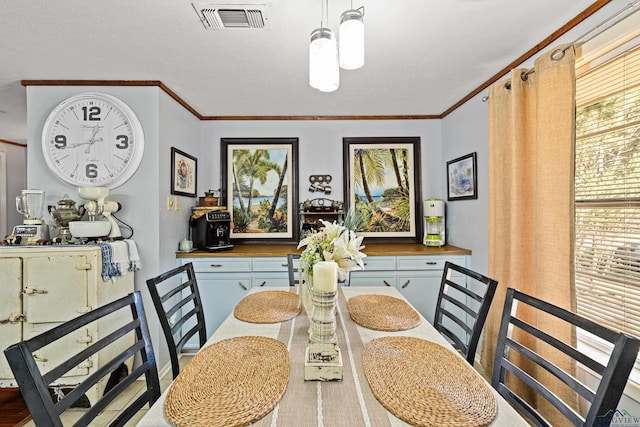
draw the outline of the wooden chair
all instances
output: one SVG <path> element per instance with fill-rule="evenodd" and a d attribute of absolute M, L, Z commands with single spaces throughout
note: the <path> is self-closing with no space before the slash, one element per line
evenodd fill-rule
<path fill-rule="evenodd" d="M 509 372 L 531 388 L 539 396 L 547 400 L 565 417 L 576 426 L 609 426 L 637 357 L 640 346 L 640 341 L 636 338 L 609 329 L 576 314 L 513 289 L 509 288 L 507 291 L 493 368 L 492 385 L 501 395 L 537 426 L 552 426 L 543 416 L 505 383 L 505 374 Z M 598 337 L 612 345 L 613 349 L 606 362 L 602 363 L 567 343 L 554 337 L 552 331 L 542 331 L 519 318 L 513 309 L 515 305 L 531 313 L 533 309 L 539 317 L 546 313 Z M 555 348 L 602 378 L 595 387 L 589 387 L 572 374 L 558 367 L 554 362 L 535 352 L 516 338 L 516 334 L 512 333 L 515 328 L 525 331 L 528 336 Z M 559 397 L 521 368 L 521 363 L 535 364 L 536 367 L 542 367 L 581 396 L 586 401 L 588 408 L 584 418 Z M 522 361 L 518 366 L 510 361 L 508 356 L 518 353 Z"/>
<path fill-rule="evenodd" d="M 480 337 L 498 282 L 481 274 L 447 261 L 445 264 L 434 317 L 434 325 L 437 330 L 454 344 L 462 353 L 468 362 L 473 366 L 476 352 Z"/>
<path fill-rule="evenodd" d="M 289 285 L 292 286 L 297 286 L 301 283 L 298 272 L 298 267 L 300 258 L 300 254 L 287 254 L 288 269 Z"/>
<path fill-rule="evenodd" d="M 138 291 L 122 298 L 75 318 L 30 339 L 10 346 L 4 352 L 34 422 L 39 426 L 64 426 L 60 416 L 100 380 L 114 373 L 120 374 L 121 368 L 126 361 L 132 361 L 134 356 L 139 355 L 141 363 L 105 393 L 84 412 L 75 425 L 86 426 L 95 418 L 117 397 L 140 377 L 145 375 L 146 387 L 143 393 L 123 410 L 110 426 L 122 426 L 147 403 L 151 406 L 160 397 L 160 388 L 156 363 L 140 294 Z M 37 358 L 37 353 L 47 345 L 76 340 L 80 333 L 86 336 L 87 326 L 95 322 L 107 319 L 115 331 L 94 342 L 88 339 L 84 348 L 56 366 L 52 366 L 46 373 L 37 362 L 48 364 Z M 108 359 L 98 370 L 89 369 L 89 374 L 82 382 L 74 386 L 69 386 L 69 381 L 61 377 L 68 372 L 97 357 Z M 49 390 L 55 384 L 65 384 L 65 388 L 71 389 L 65 396 L 58 400 Z M 119 347 L 117 351 L 113 350 L 114 346 Z"/>
<path fill-rule="evenodd" d="M 192 262 L 187 263 L 146 281 L 151 296 L 169 349 L 173 378 L 177 377 L 180 371 L 179 358 L 181 351 L 190 338 L 198 332 L 200 348 L 205 344 L 207 337 L 203 307 Z"/>

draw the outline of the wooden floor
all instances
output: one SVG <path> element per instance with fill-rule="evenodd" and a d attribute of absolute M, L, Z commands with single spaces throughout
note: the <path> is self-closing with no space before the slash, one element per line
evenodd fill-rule
<path fill-rule="evenodd" d="M 0 388 L 0 414 L 3 414 L 0 418 L 0 427 L 10 427 L 21 426 L 27 422 L 30 418 L 29 413 L 18 389 L 16 388 Z"/>

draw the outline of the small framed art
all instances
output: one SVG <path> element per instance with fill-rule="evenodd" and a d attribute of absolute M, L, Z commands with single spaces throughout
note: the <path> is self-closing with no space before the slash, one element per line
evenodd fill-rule
<path fill-rule="evenodd" d="M 449 201 L 469 199 L 477 199 L 477 166 L 476 151 L 469 154 L 452 160 L 447 162 L 447 177 L 448 199 Z"/>
<path fill-rule="evenodd" d="M 171 194 L 192 197 L 196 197 L 197 193 L 197 159 L 194 157 L 174 147 L 171 147 Z"/>

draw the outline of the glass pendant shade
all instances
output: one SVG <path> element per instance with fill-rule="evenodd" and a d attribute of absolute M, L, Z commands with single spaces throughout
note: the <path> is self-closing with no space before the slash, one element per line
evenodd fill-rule
<path fill-rule="evenodd" d="M 358 69 L 364 65 L 364 30 L 363 13 L 359 10 L 350 9 L 344 12 L 341 16 L 339 31 L 339 49 L 340 67 L 349 70 Z"/>
<path fill-rule="evenodd" d="M 318 28 L 312 32 L 309 53 L 309 64 L 310 68 L 309 75 L 309 82 L 312 87 L 324 92 L 332 92 L 338 89 L 339 85 L 339 71 L 338 54 L 336 41 L 332 31 L 327 28 Z"/>

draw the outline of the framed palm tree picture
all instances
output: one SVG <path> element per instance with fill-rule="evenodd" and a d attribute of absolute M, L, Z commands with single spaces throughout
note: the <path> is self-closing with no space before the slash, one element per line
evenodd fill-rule
<path fill-rule="evenodd" d="M 221 196 L 231 214 L 232 225 L 229 236 L 238 243 L 298 243 L 298 138 L 221 138 Z"/>
<path fill-rule="evenodd" d="M 343 138 L 343 158 L 345 174 L 344 185 L 345 209 L 354 209 L 365 217 L 365 230 L 361 232 L 365 237 L 365 241 L 373 242 L 378 241 L 404 243 L 422 243 L 422 232 L 423 228 L 420 177 L 420 137 L 381 137 L 359 138 Z"/>

